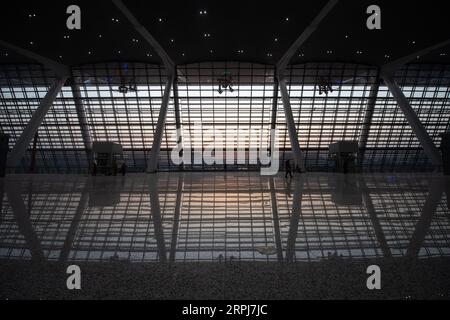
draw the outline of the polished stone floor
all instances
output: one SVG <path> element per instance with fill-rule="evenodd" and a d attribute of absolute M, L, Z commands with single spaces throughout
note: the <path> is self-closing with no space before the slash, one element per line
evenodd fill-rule
<path fill-rule="evenodd" d="M 450 177 L 428 174 L 355 174 L 307 173 L 286 181 L 281 173 L 273 178 L 245 172 L 209 172 L 205 173 L 160 173 L 156 175 L 130 174 L 125 177 L 94 177 L 78 175 L 11 175 L 1 180 L 0 245 L 0 298 L 94 298 L 170 299 L 177 298 L 202 299 L 405 299 L 450 298 Z M 82 291 L 69 291 L 66 287 L 66 266 L 78 264 L 82 271 Z M 366 286 L 366 268 L 373 263 L 379 265 L 382 272 L 382 290 L 368 290 Z"/>

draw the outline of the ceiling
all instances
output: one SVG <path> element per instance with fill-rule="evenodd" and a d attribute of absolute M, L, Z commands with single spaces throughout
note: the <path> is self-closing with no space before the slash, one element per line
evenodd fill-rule
<path fill-rule="evenodd" d="M 123 0 L 126 6 L 157 40 L 176 64 L 182 64 L 204 61 L 248 61 L 275 65 L 283 54 L 315 17 L 327 2 L 326 0 L 304 1 L 267 2 L 252 0 L 206 1 L 165 1 Z M 92 1 L 73 1 L 62 0 L 46 5 L 36 1 L 25 3 L 17 1 L 3 2 L 0 14 L 1 39 L 71 66 L 104 61 L 138 61 L 152 63 L 161 63 L 154 50 L 138 33 L 112 2 L 108 0 Z M 409 1 L 376 1 L 381 8 L 382 30 L 370 30 L 366 29 L 366 8 L 375 2 L 366 0 L 350 1 L 341 0 L 292 59 L 292 64 L 313 61 L 336 61 L 380 65 L 448 39 L 450 27 L 445 1 L 431 1 L 419 4 Z M 71 3 L 81 6 L 82 30 L 68 30 L 66 26 L 66 9 Z M 417 63 L 450 63 L 450 51 L 448 46 L 417 59 Z M 0 46 L 0 63 L 24 63 L 32 61 Z"/>

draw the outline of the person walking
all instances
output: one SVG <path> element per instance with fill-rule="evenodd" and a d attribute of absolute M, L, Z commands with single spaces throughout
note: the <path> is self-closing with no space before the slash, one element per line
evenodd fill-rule
<path fill-rule="evenodd" d="M 125 176 L 127 168 L 126 164 L 125 163 L 124 161 L 121 166 L 121 170 L 122 176 Z"/>
<path fill-rule="evenodd" d="M 285 176 L 285 180 L 286 178 L 287 180 L 288 174 L 291 180 L 293 176 L 292 173 L 292 169 L 290 161 L 290 159 L 288 159 L 287 161 L 286 159 L 285 166 L 285 172 L 286 170 Z"/>

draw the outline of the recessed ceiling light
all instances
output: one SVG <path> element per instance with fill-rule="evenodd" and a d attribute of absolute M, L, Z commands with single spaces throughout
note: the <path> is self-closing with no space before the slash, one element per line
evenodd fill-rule
<path fill-rule="evenodd" d="M 439 56 L 446 56 L 448 54 L 444 52 L 439 54 L 441 55 Z"/>
<path fill-rule="evenodd" d="M 390 55 L 389 54 L 385 54 L 384 57 L 386 58 L 390 58 Z"/>
<path fill-rule="evenodd" d="M 185 53 L 182 53 L 183 58 L 185 55 Z"/>
<path fill-rule="evenodd" d="M 7 57 L 9 55 L 6 51 L 5 56 Z"/>
<path fill-rule="evenodd" d="M 158 18 L 158 21 L 161 22 L 164 20 L 162 18 Z"/>
<path fill-rule="evenodd" d="M 200 15 L 206 15 L 207 14 L 207 10 L 200 10 L 199 14 L 200 12 Z"/>
<path fill-rule="evenodd" d="M 59 58 L 62 59 L 64 57 L 61 55 L 59 55 Z"/>
<path fill-rule="evenodd" d="M 419 54 L 417 57 L 416 55 L 416 59 L 420 59 L 420 58 Z"/>
<path fill-rule="evenodd" d="M 289 21 L 289 17 L 285 17 L 285 21 Z"/>
<path fill-rule="evenodd" d="M 349 37 L 349 35 L 345 35 L 345 38 L 348 39 Z"/>
<path fill-rule="evenodd" d="M 272 53 L 267 53 L 267 55 L 268 57 L 272 57 Z"/>
<path fill-rule="evenodd" d="M 121 51 L 119 49 L 117 53 L 120 54 L 121 54 Z"/>
<path fill-rule="evenodd" d="M 147 57 L 151 57 L 153 56 L 149 53 L 147 53 L 146 55 Z"/>
<path fill-rule="evenodd" d="M 118 23 L 119 21 L 120 20 L 116 18 L 112 18 L 112 21 Z"/>
<path fill-rule="evenodd" d="M 99 34 L 98 37 L 101 38 L 102 38 L 102 34 Z"/>
<path fill-rule="evenodd" d="M 357 49 L 356 54 L 362 54 L 362 51 L 358 50 Z"/>
<path fill-rule="evenodd" d="M 210 38 L 211 37 L 210 33 L 204 33 L 203 37 L 204 36 L 206 38 Z"/>
<path fill-rule="evenodd" d="M 32 13 L 27 16 L 30 18 L 36 17 L 36 14 Z"/>
<path fill-rule="evenodd" d="M 171 40 L 169 41 L 173 43 L 174 41 L 174 39 L 169 39 Z"/>
<path fill-rule="evenodd" d="M 277 42 L 278 40 L 278 38 L 274 38 L 274 41 Z"/>
<path fill-rule="evenodd" d="M 241 49 L 237 51 L 237 52 L 241 54 L 245 51 Z"/>
<path fill-rule="evenodd" d="M 88 51 L 88 55 L 91 55 L 93 53 L 90 51 Z"/>
<path fill-rule="evenodd" d="M 29 44 L 32 45 L 35 43 L 32 41 L 30 41 Z"/>
<path fill-rule="evenodd" d="M 303 57 L 304 55 L 304 53 L 299 53 L 299 57 Z"/>
<path fill-rule="evenodd" d="M 68 35 L 64 35 L 64 39 L 69 39 L 71 37 Z"/>
<path fill-rule="evenodd" d="M 213 51 L 214 50 L 210 49 L 210 53 L 213 53 Z"/>
<path fill-rule="evenodd" d="M 412 44 L 415 44 L 417 42 L 414 40 L 413 39 Z"/>
<path fill-rule="evenodd" d="M 332 50 L 327 50 L 326 53 L 328 54 L 332 54 Z"/>

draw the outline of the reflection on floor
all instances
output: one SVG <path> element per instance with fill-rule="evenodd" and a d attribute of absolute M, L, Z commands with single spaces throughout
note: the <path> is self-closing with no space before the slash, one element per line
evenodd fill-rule
<path fill-rule="evenodd" d="M 136 279 L 145 278 L 151 273 L 175 273 L 204 270 L 202 281 L 207 286 L 214 287 L 215 267 L 227 273 L 227 265 L 243 268 L 248 278 L 268 269 L 298 277 L 298 267 L 311 273 L 325 272 L 342 274 L 343 270 L 359 272 L 353 279 L 361 279 L 360 287 L 365 289 L 365 266 L 375 261 L 380 264 L 388 263 L 393 272 L 401 272 L 400 268 L 408 265 L 409 272 L 419 265 L 417 272 L 433 272 L 414 281 L 428 280 L 424 285 L 434 285 L 433 278 L 440 287 L 429 287 L 429 294 L 448 297 L 450 286 L 444 271 L 440 275 L 440 262 L 446 269 L 450 255 L 450 179 L 442 176 L 421 174 L 405 175 L 366 174 L 362 175 L 345 175 L 325 173 L 308 173 L 287 181 L 281 176 L 267 177 L 254 173 L 161 173 L 157 175 L 131 174 L 125 177 L 94 177 L 63 175 L 13 175 L 0 180 L 2 190 L 0 220 L 0 256 L 3 287 L 0 292 L 2 298 L 14 293 L 16 297 L 50 297 L 46 292 L 34 293 L 32 289 L 24 287 L 21 293 L 13 288 L 37 270 L 51 278 L 58 268 L 72 264 L 84 265 L 91 275 L 104 272 L 127 275 Z M 304 288 L 292 288 L 296 293 L 282 291 L 273 298 L 343 297 L 345 293 L 327 294 L 320 286 L 312 285 L 307 294 Z M 181 284 L 172 294 L 154 293 L 146 298 L 185 297 Z M 400 297 L 409 295 L 400 289 L 388 295 L 379 292 L 377 297 Z M 137 285 L 123 290 L 122 298 L 141 286 Z M 229 292 L 229 297 L 252 298 L 256 295 L 237 295 Z M 85 297 L 104 297 L 84 291 Z M 210 293 L 202 298 L 224 298 Z"/>

